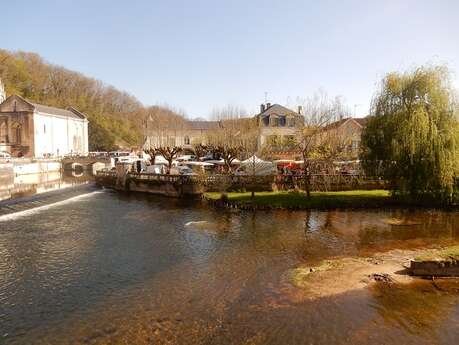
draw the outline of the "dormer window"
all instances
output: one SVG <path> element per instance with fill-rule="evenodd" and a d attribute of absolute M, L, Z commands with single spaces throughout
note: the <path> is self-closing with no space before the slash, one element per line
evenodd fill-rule
<path fill-rule="evenodd" d="M 280 116 L 279 119 L 279 126 L 281 127 L 285 127 L 286 125 L 286 117 L 284 116 Z"/>
<path fill-rule="evenodd" d="M 270 125 L 273 127 L 278 127 L 279 125 L 279 118 L 275 115 L 271 115 L 270 118 Z"/>

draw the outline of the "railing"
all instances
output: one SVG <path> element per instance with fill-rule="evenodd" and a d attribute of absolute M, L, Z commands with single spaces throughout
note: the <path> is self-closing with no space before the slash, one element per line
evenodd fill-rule
<path fill-rule="evenodd" d="M 356 188 L 366 188 L 370 189 L 375 188 L 387 188 L 388 185 L 386 181 L 358 174 L 313 174 L 309 176 L 310 190 L 322 191 L 341 190 Z M 296 188 L 305 189 L 305 175 L 302 174 L 298 175 L 276 175 L 276 184 L 279 189 L 291 189 Z"/>
<path fill-rule="evenodd" d="M 150 181 L 174 183 L 187 184 L 201 184 L 208 190 L 218 190 L 222 189 L 235 190 L 242 189 L 271 190 L 274 184 L 279 190 L 305 189 L 305 180 L 304 175 L 286 175 L 264 176 L 240 175 L 212 175 L 206 176 L 184 175 L 153 174 L 149 173 L 138 173 L 130 172 L 125 177 L 129 179 L 134 179 L 138 181 Z M 313 174 L 309 178 L 310 189 L 316 191 L 332 191 L 354 189 L 374 189 L 389 188 L 386 181 L 359 175 L 327 174 Z M 108 177 L 116 179 L 117 175 L 116 171 L 102 171 L 97 171 L 97 177 Z"/>
<path fill-rule="evenodd" d="M 126 178 L 134 178 L 138 180 L 152 181 L 169 182 L 173 183 L 178 182 L 184 183 L 197 182 L 195 183 L 203 182 L 201 178 L 197 176 L 185 175 L 174 175 L 162 174 L 140 173 L 130 172 L 126 174 Z M 99 177 L 109 177 L 116 178 L 117 176 L 116 171 L 109 171 L 99 170 L 96 175 Z"/>
<path fill-rule="evenodd" d="M 160 174 L 142 173 L 138 173 L 130 172 L 128 175 L 129 178 L 135 178 L 139 180 L 158 181 L 168 182 L 175 183 L 175 182 L 188 183 L 194 182 L 198 183 L 203 182 L 199 176 L 187 175 L 178 175 Z"/>

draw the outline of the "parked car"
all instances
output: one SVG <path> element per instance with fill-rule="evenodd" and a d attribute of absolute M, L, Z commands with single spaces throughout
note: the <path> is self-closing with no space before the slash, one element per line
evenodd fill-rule
<path fill-rule="evenodd" d="M 11 155 L 7 152 L 3 151 L 0 151 L 0 159 L 5 159 L 7 160 L 11 159 Z"/>
<path fill-rule="evenodd" d="M 197 175 L 197 174 L 193 172 L 193 171 L 190 167 L 184 166 L 179 166 L 175 168 L 177 169 L 179 174 L 182 175 Z"/>

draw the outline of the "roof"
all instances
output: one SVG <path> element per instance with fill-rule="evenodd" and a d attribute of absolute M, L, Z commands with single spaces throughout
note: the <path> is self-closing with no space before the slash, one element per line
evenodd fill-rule
<path fill-rule="evenodd" d="M 75 118 L 80 119 L 85 119 L 86 117 L 81 113 L 77 111 L 73 108 L 70 108 L 70 110 L 68 110 L 52 107 L 39 104 L 28 101 L 28 103 L 32 104 L 34 107 L 36 111 L 48 114 L 67 117 Z"/>
<path fill-rule="evenodd" d="M 358 122 L 361 126 L 365 127 L 367 124 L 370 117 L 371 116 L 367 116 L 363 118 L 354 118 L 354 120 Z"/>
<path fill-rule="evenodd" d="M 325 125 L 325 129 L 333 129 L 338 128 L 343 125 L 350 120 L 354 121 L 355 122 L 362 127 L 365 127 L 368 121 L 368 117 L 362 118 L 355 118 L 347 117 L 349 118 L 344 118 L 342 119 L 331 123 L 326 126 Z"/>
<path fill-rule="evenodd" d="M 190 129 L 197 130 L 204 130 L 217 129 L 221 127 L 220 122 L 218 121 L 214 121 L 196 120 L 191 120 L 187 122 L 190 127 Z"/>
<path fill-rule="evenodd" d="M 273 104 L 263 112 L 258 115 L 261 116 L 266 116 L 274 114 L 281 115 L 293 114 L 298 115 L 296 112 L 281 105 L 277 104 Z"/>

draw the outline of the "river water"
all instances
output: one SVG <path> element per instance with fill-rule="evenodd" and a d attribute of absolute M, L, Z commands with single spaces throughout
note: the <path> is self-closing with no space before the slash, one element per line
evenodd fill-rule
<path fill-rule="evenodd" d="M 34 204 L 32 209 L 10 204 L 7 212 L 0 213 L 0 343 L 7 344 L 457 344 L 459 337 L 459 295 L 456 290 L 433 289 L 429 283 L 391 289 L 356 289 L 337 295 L 315 299 L 294 299 L 286 286 L 286 272 L 300 264 L 317 262 L 322 259 L 345 256 L 370 256 L 375 252 L 450 244 L 459 242 L 459 214 L 436 211 L 351 211 L 307 212 L 265 211 L 257 213 L 211 209 L 200 203 L 159 197 L 120 194 L 83 185 L 77 190 L 61 192 L 60 197 Z M 394 218 L 416 220 L 409 226 L 395 226 L 386 221 Z"/>

